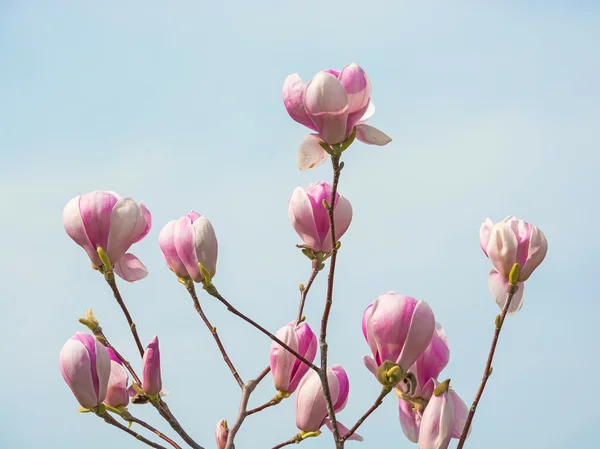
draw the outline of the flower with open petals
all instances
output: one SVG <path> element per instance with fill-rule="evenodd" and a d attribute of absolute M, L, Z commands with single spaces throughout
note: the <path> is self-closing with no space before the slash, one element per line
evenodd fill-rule
<path fill-rule="evenodd" d="M 371 98 L 371 82 L 365 71 L 358 64 L 352 63 L 343 68 L 341 72 L 330 70 L 318 72 L 306 86 L 298 74 L 292 74 L 287 77 L 283 86 L 283 99 L 285 107 L 292 119 L 316 132 L 308 135 L 301 144 L 298 155 L 298 166 L 300 170 L 306 170 L 322 164 L 329 157 L 320 142 L 332 146 L 345 142 L 356 127 L 356 138 L 364 143 L 381 146 L 391 142 L 391 138 L 378 129 L 366 124 L 375 111 Z"/>
<path fill-rule="evenodd" d="M 97 251 L 100 247 L 107 255 L 114 268 L 114 272 L 125 280 L 131 282 L 139 280 L 147 276 L 148 272 L 146 268 L 138 258 L 132 254 L 127 252 L 132 245 L 145 237 L 151 229 L 151 214 L 143 203 L 137 204 L 132 198 L 122 198 L 114 192 L 102 191 L 96 191 L 72 198 L 63 210 L 63 224 L 68 235 L 85 250 L 94 266 L 99 267 L 103 265 Z"/>

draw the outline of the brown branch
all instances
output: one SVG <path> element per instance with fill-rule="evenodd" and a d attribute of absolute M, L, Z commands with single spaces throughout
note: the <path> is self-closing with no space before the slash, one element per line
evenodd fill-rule
<path fill-rule="evenodd" d="M 130 363 L 119 353 L 115 347 L 111 345 L 103 332 L 101 327 L 97 327 L 93 332 L 99 342 L 105 346 L 106 348 L 110 348 L 123 364 L 129 372 L 136 383 L 141 386 L 142 382 L 133 369 Z"/>
<path fill-rule="evenodd" d="M 327 365 L 328 347 L 326 339 L 327 335 L 327 326 L 332 304 L 335 270 L 337 255 L 337 241 L 335 233 L 334 210 L 338 184 L 341 171 L 340 164 L 340 154 L 333 153 L 331 157 L 333 169 L 333 176 L 332 195 L 328 210 L 331 233 L 332 245 L 332 250 L 328 280 L 327 293 L 325 306 L 321 322 L 320 339 L 321 364 L 319 373 L 326 401 L 326 406 L 331 425 L 336 447 L 336 449 L 343 449 L 344 442 L 341 438 L 338 427 L 327 376 Z"/>
<path fill-rule="evenodd" d="M 193 301 L 195 309 L 211 333 L 220 351 L 225 362 L 229 368 L 238 385 L 242 388 L 244 387 L 244 383 L 228 355 L 217 333 L 216 328 L 212 325 L 203 311 L 197 296 L 193 282 L 189 281 L 186 285 L 186 288 L 190 295 Z"/>
<path fill-rule="evenodd" d="M 473 403 L 471 407 L 457 447 L 457 449 L 462 449 L 465 443 L 469 430 L 471 424 L 478 405 L 492 370 L 492 363 L 500 333 L 511 302 L 517 290 L 517 285 L 513 284 L 509 284 L 509 290 L 507 300 L 500 315 L 496 318 L 496 325 L 482 380 Z"/>
<path fill-rule="evenodd" d="M 140 441 L 156 449 L 166 449 L 165 447 L 151 441 L 147 439 L 123 425 L 117 421 L 107 412 L 102 415 L 96 415 L 102 418 L 105 422 L 114 426 L 127 433 L 135 438 Z"/>
<path fill-rule="evenodd" d="M 345 441 L 353 435 L 356 431 L 371 414 L 383 403 L 383 399 L 392 391 L 393 388 L 383 387 L 381 392 L 374 403 L 347 433 L 342 437 L 342 441 Z"/>
<path fill-rule="evenodd" d="M 111 276 L 105 276 L 106 280 L 110 287 L 117 302 L 121 308 L 126 318 L 135 341 L 141 357 L 143 357 L 144 353 L 144 348 L 141 342 L 135 325 L 118 289 L 114 276 L 114 274 Z"/>
<path fill-rule="evenodd" d="M 271 400 L 264 404 L 251 410 L 247 411 L 246 415 L 249 416 L 253 414 L 257 413 L 265 409 L 276 405 L 280 403 L 281 401 L 282 400 L 271 399 Z"/>
<path fill-rule="evenodd" d="M 217 299 L 227 307 L 230 312 L 231 312 L 256 328 L 269 337 L 295 356 L 297 358 L 314 370 L 319 372 L 319 368 L 302 356 L 296 351 L 291 348 L 273 334 L 257 323 L 253 320 L 237 310 L 237 309 L 224 298 L 221 295 L 213 284 L 204 285 L 204 288 L 209 294 Z"/>
<path fill-rule="evenodd" d="M 304 308 L 307 295 L 315 279 L 319 272 L 318 268 L 320 264 L 319 260 L 313 258 L 312 265 L 312 271 L 308 281 L 301 293 L 301 298 L 297 318 L 298 323 L 302 318 Z"/>
<path fill-rule="evenodd" d="M 166 420 L 174 431 L 179 434 L 182 439 L 191 447 L 194 449 L 205 449 L 195 442 L 185 431 L 181 426 L 170 410 L 167 404 L 160 398 L 155 402 L 151 402 L 152 404 L 157 410 L 162 417 Z"/>
<path fill-rule="evenodd" d="M 292 438 L 291 439 L 277 445 L 272 448 L 273 449 L 279 449 L 286 446 L 299 443 L 300 441 L 299 442 L 296 436 Z"/>
<path fill-rule="evenodd" d="M 145 428 L 149 430 L 171 445 L 176 449 L 182 449 L 179 445 L 171 439 L 155 428 L 147 423 L 139 419 L 134 417 L 127 411 L 121 415 L 123 419 L 129 422 L 133 422 L 140 425 Z"/>

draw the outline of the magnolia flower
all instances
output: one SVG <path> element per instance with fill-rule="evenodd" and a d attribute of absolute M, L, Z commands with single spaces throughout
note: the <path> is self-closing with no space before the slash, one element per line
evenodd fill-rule
<path fill-rule="evenodd" d="M 85 250 L 95 267 L 103 266 L 97 251 L 100 247 L 107 255 L 114 268 L 114 272 L 123 279 L 131 282 L 139 280 L 147 276 L 147 269 L 137 257 L 127 251 L 132 245 L 145 237 L 151 229 L 151 214 L 143 203 L 137 204 L 132 198 L 122 198 L 114 192 L 96 191 L 72 198 L 63 210 L 63 224 L 68 235 Z"/>
<path fill-rule="evenodd" d="M 218 250 L 218 244 L 214 229 L 208 219 L 193 211 L 178 220 L 169 221 L 159 234 L 159 245 L 167 265 L 180 279 L 189 277 L 196 282 L 202 282 L 204 277 L 198 265 L 202 264 L 212 278 L 216 273 L 216 269 Z"/>
<path fill-rule="evenodd" d="M 391 138 L 378 129 L 366 124 L 375 112 L 375 108 L 371 100 L 371 83 L 365 71 L 358 64 L 353 63 L 344 67 L 341 72 L 328 70 L 317 73 L 306 86 L 297 73 L 289 75 L 284 82 L 282 95 L 285 107 L 292 119 L 316 132 L 307 136 L 301 145 L 298 155 L 298 166 L 300 170 L 306 170 L 322 164 L 327 158 L 328 154 L 319 143 L 323 142 L 330 146 L 340 144 L 347 140 L 356 127 L 356 139 L 368 144 L 382 146 L 391 142 Z"/>
<path fill-rule="evenodd" d="M 332 192 L 332 185 L 322 181 L 310 185 L 305 189 L 298 187 L 293 192 L 289 201 L 288 212 L 292 225 L 303 241 L 306 246 L 316 252 L 330 252 L 332 248 L 331 229 L 328 210 L 323 206 L 323 199 L 331 204 Z M 348 200 L 336 192 L 336 199 L 334 205 L 335 240 L 340 240 L 349 227 L 352 219 L 352 206 Z"/>
<path fill-rule="evenodd" d="M 223 418 L 217 422 L 215 433 L 217 449 L 225 449 L 227 442 L 229 431 L 227 423 Z"/>
<path fill-rule="evenodd" d="M 62 375 L 65 381 L 82 407 L 89 409 L 95 408 L 105 400 L 111 369 L 111 364 L 108 352 L 92 335 L 78 332 L 64 344 L 59 356 L 59 364 Z"/>
<path fill-rule="evenodd" d="M 162 386 L 160 363 L 160 354 L 158 337 L 155 335 L 145 350 L 142 362 L 143 371 L 142 384 L 142 388 L 145 393 L 149 395 L 157 395 L 161 392 Z"/>

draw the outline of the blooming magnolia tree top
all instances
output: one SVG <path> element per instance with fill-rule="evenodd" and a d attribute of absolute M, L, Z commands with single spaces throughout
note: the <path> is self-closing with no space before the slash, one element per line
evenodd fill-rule
<path fill-rule="evenodd" d="M 399 423 L 408 445 L 417 444 L 419 449 L 447 449 L 452 439 L 457 439 L 459 449 L 465 444 L 477 406 L 489 377 L 498 339 L 507 315 L 517 313 L 523 305 L 524 284 L 547 255 L 547 239 L 537 227 L 511 216 L 495 224 L 488 217 L 480 227 L 480 245 L 492 266 L 488 279 L 490 294 L 501 310 L 495 321 L 494 337 L 480 387 L 470 409 L 441 374 L 450 359 L 450 343 L 441 324 L 443 317 L 437 316 L 425 300 L 387 291 L 366 305 L 361 327 L 369 353 L 362 359 L 381 389 L 372 406 L 348 428 L 337 417 L 351 399 L 351 377 L 342 366 L 330 363 L 327 342 L 329 317 L 331 313 L 336 262 L 341 246 L 340 239 L 349 230 L 353 215 L 352 203 L 338 191 L 345 153 L 356 140 L 371 145 L 388 145 L 392 139 L 368 123 L 374 113 L 371 82 L 364 69 L 353 63 L 340 70 L 322 70 L 305 85 L 297 74 L 289 75 L 283 84 L 283 103 L 291 118 L 313 131 L 299 144 L 298 167 L 303 172 L 330 160 L 333 172 L 333 183 L 322 181 L 293 190 L 287 207 L 290 220 L 302 243 L 297 246 L 309 260 L 310 276 L 301 288 L 298 316 L 282 318 L 282 327 L 273 334 L 226 299 L 216 288 L 218 245 L 216 233 L 208 218 L 194 211 L 166 223 L 159 234 L 158 245 L 167 267 L 188 292 L 197 314 L 208 330 L 198 338 L 212 338 L 242 393 L 236 416 L 216 422 L 215 442 L 197 442 L 181 425 L 164 399 L 159 342 L 157 335 L 144 347 L 117 285 L 115 275 L 130 283 L 146 278 L 148 271 L 139 259 L 128 251 L 148 234 L 152 225 L 151 214 L 144 204 L 111 192 L 95 191 L 71 199 L 63 210 L 64 231 L 85 251 L 95 270 L 102 274 L 126 318 L 141 359 L 133 362 L 112 345 L 90 308 L 79 321 L 92 333 L 77 332 L 61 349 L 59 359 L 60 371 L 83 412 L 90 413 L 153 448 L 175 447 L 241 449 L 243 444 L 236 440 L 237 432 L 251 415 L 268 410 L 294 395 L 296 431 L 287 442 L 273 442 L 275 449 L 320 436 L 326 427 L 332 436 L 324 440 L 337 449 L 343 448 L 347 441 L 369 440 L 356 432 L 365 420 L 372 418 L 383 401 L 393 394 L 398 400 Z M 243 378 L 204 311 L 196 291 L 196 284 L 225 306 L 227 310 L 270 339 L 264 349 L 270 364 L 254 378 Z M 327 292 L 321 317 L 307 317 L 302 313 L 314 280 L 329 265 Z M 133 411 L 144 404 L 153 407 L 175 435 L 168 436 L 166 431 L 135 417 Z M 259 407 L 248 409 L 248 402 L 255 389 L 270 373 L 274 395 Z M 208 351 L 205 341 L 198 346 Z M 255 449 L 250 442 L 243 447 Z"/>

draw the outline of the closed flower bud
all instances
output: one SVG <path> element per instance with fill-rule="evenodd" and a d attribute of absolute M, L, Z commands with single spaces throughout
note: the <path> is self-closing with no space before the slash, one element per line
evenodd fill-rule
<path fill-rule="evenodd" d="M 95 191 L 73 198 L 65 207 L 63 213 L 63 224 L 68 235 L 85 250 L 93 264 L 99 268 L 103 264 L 97 252 L 100 247 L 107 255 L 114 269 L 115 273 L 125 280 L 131 282 L 139 280 L 147 276 L 147 269 L 137 257 L 127 251 L 135 243 L 139 241 L 147 235 L 151 228 L 151 214 L 143 203 L 138 204 L 130 198 L 122 198 L 115 192 Z"/>
<path fill-rule="evenodd" d="M 196 282 L 201 282 L 205 279 L 198 265 L 200 263 L 213 278 L 216 273 L 216 269 L 218 250 L 218 244 L 214 230 L 208 219 L 193 211 L 178 220 L 170 221 L 161 231 L 159 235 L 159 244 L 167 266 L 180 278 L 190 277 Z"/>
<path fill-rule="evenodd" d="M 111 368 L 106 397 L 104 401 L 107 405 L 117 408 L 122 406 L 125 407 L 129 404 L 128 380 L 128 376 L 127 372 L 120 362 L 110 360 Z"/>
<path fill-rule="evenodd" d="M 155 335 L 145 350 L 142 362 L 143 371 L 142 384 L 142 388 L 145 393 L 149 395 L 158 395 L 162 389 L 162 385 L 160 363 L 160 354 L 158 337 Z"/>
<path fill-rule="evenodd" d="M 518 281 L 523 282 L 527 280 L 535 269 L 541 264 L 547 254 L 547 241 L 545 236 L 537 227 L 517 218 L 510 216 L 493 225 L 489 217 L 482 225 L 480 231 L 480 244 L 484 252 L 488 256 L 494 267 L 505 279 L 509 279 L 509 274 L 514 264 L 519 264 L 519 272 Z"/>
<path fill-rule="evenodd" d="M 299 383 L 310 367 L 298 359 L 291 353 L 274 341 L 271 346 L 270 355 L 270 365 L 275 387 L 279 391 L 287 393 L 293 393 L 296 389 Z M 306 322 L 297 323 L 297 321 L 293 321 L 279 330 L 275 335 L 288 346 L 306 359 L 312 363 L 316 355 L 317 343 L 316 336 Z"/>
<path fill-rule="evenodd" d="M 215 432 L 217 449 L 225 449 L 229 433 L 229 430 L 227 426 L 227 421 L 222 419 L 217 423 Z"/>
<path fill-rule="evenodd" d="M 365 365 L 376 375 L 377 368 L 387 361 L 397 363 L 405 374 L 423 353 L 430 343 L 435 329 L 435 320 L 433 312 L 427 303 L 423 300 L 419 301 L 409 296 L 398 295 L 392 291 L 379 297 L 364 311 L 362 326 L 363 333 L 371 349 L 373 357 L 364 357 Z"/>
<path fill-rule="evenodd" d="M 106 396 L 111 368 L 109 355 L 106 350 L 92 335 L 79 332 L 66 342 L 60 353 L 59 364 L 63 378 L 70 388 L 81 406 L 87 409 L 93 409 L 103 402 Z"/>
<path fill-rule="evenodd" d="M 315 252 L 330 252 L 332 248 L 331 232 L 328 211 L 323 204 L 323 200 L 331 204 L 332 194 L 332 186 L 323 181 L 311 185 L 306 189 L 299 187 L 295 189 L 289 201 L 288 213 L 292 225 L 303 241 L 305 245 Z M 347 230 L 352 220 L 352 208 L 350 202 L 337 192 L 334 208 L 335 237 L 338 241 Z"/>
<path fill-rule="evenodd" d="M 308 432 L 314 432 L 319 431 L 324 424 L 331 430 L 331 424 L 328 417 L 325 398 L 322 387 L 321 381 L 319 376 L 315 371 L 311 370 L 304 377 L 299 384 L 296 396 L 296 425 L 301 431 Z M 335 365 L 327 368 L 327 377 L 330 389 L 331 397 L 334 408 L 336 414 L 344 409 L 348 400 L 349 390 L 349 381 L 345 371 L 340 365 Z M 343 424 L 338 421 L 338 428 L 342 436 L 349 431 Z M 348 439 L 362 441 L 362 437 L 358 434 L 354 434 Z"/>

